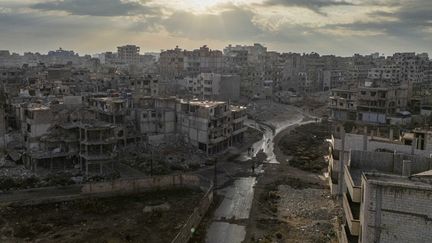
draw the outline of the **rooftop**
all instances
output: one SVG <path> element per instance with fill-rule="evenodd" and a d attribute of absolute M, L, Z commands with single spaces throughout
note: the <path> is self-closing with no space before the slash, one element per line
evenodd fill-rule
<path fill-rule="evenodd" d="M 99 98 L 93 98 L 93 100 L 105 102 L 121 103 L 125 102 L 125 100 L 121 98 L 117 97 L 101 97 Z"/>
<path fill-rule="evenodd" d="M 227 102 L 219 101 L 200 101 L 196 100 L 188 101 L 182 99 L 181 98 L 180 103 L 184 104 L 188 104 L 198 106 L 208 108 L 213 107 L 224 104 Z"/>

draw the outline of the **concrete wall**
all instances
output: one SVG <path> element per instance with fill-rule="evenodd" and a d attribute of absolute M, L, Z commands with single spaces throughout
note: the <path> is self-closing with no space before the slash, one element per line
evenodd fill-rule
<path fill-rule="evenodd" d="M 362 206 L 363 213 L 361 213 L 362 236 L 362 242 L 378 242 L 382 243 L 405 242 L 432 242 L 432 206 L 431 208 L 432 195 L 431 191 L 424 191 L 412 189 L 371 184 L 365 182 L 364 193 L 364 202 Z"/>
<path fill-rule="evenodd" d="M 396 154 L 385 152 L 376 152 L 364 151 L 352 150 L 351 155 L 350 166 L 354 168 L 360 168 L 366 171 L 369 170 L 371 171 L 374 170 L 385 172 L 400 174 L 402 173 L 402 166 L 403 160 L 412 160 L 412 165 L 411 169 L 413 174 L 423 172 L 432 169 L 432 159 L 427 157 L 416 156 L 405 154 Z"/>
<path fill-rule="evenodd" d="M 196 176 L 190 175 L 174 175 L 172 176 L 167 176 L 155 177 L 140 179 L 121 179 L 109 182 L 102 182 L 90 183 L 86 184 L 82 187 L 81 192 L 85 194 L 90 193 L 113 193 L 117 192 L 122 193 L 127 193 L 143 191 L 149 190 L 169 188 L 178 186 L 179 187 L 189 186 L 192 187 L 200 187 L 200 178 Z"/>
<path fill-rule="evenodd" d="M 368 137 L 367 142 L 367 151 L 375 151 L 378 149 L 386 149 L 392 151 L 397 151 L 398 153 L 402 153 L 411 154 L 412 150 L 412 145 L 407 145 L 387 142 L 372 140 L 371 137 Z M 364 140 L 364 135 L 358 134 L 346 134 L 345 141 L 345 150 L 363 150 Z M 414 149 L 414 155 L 418 155 L 428 157 L 432 154 L 432 151 L 428 150 L 424 150 Z M 340 150 L 341 148 L 341 139 L 334 139 L 334 148 Z"/>

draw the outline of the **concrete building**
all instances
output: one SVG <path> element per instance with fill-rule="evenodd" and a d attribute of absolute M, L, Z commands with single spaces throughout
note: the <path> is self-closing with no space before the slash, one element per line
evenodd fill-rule
<path fill-rule="evenodd" d="M 178 77 L 193 76 L 197 75 L 201 73 L 210 73 L 212 72 L 217 73 L 221 72 L 224 64 L 223 55 L 221 51 L 215 50 L 211 50 L 205 45 L 197 49 L 191 51 L 183 50 L 177 47 L 174 49 L 161 52 L 159 62 L 159 68 L 161 77 L 168 80 L 178 78 Z"/>
<path fill-rule="evenodd" d="M 128 64 L 139 64 L 140 62 L 140 47 L 133 45 L 124 45 L 126 46 L 121 46 L 117 48 L 117 52 L 118 60 L 121 62 Z"/>
<path fill-rule="evenodd" d="M 160 92 L 159 81 L 159 77 L 154 75 L 146 75 L 143 77 L 135 78 L 131 80 L 129 89 L 130 88 L 133 92 L 134 97 L 143 97 L 154 96 L 158 96 Z"/>
<path fill-rule="evenodd" d="M 182 86 L 185 91 L 190 94 L 198 98 L 203 99 L 212 100 L 235 101 L 239 100 L 240 96 L 240 77 L 237 75 L 224 75 L 212 73 L 202 73 L 197 76 L 192 78 L 187 76 L 183 81 Z"/>
<path fill-rule="evenodd" d="M 242 58 L 241 61 L 243 61 L 244 55 L 243 55 L 246 50 L 247 54 L 247 63 L 252 64 L 258 64 L 263 63 L 267 60 L 266 59 L 267 48 L 258 43 L 256 43 L 252 46 L 246 46 L 238 45 L 234 46 L 230 45 L 223 49 L 224 55 L 230 56 L 234 56 L 237 58 Z"/>
<path fill-rule="evenodd" d="M 359 87 L 359 92 L 357 98 L 357 108 L 358 116 L 356 120 L 369 123 L 379 123 L 383 124 L 387 123 L 387 119 L 392 115 L 400 111 L 405 111 L 407 107 L 408 93 L 407 88 L 402 86 L 390 87 L 375 87 L 371 84 Z"/>
<path fill-rule="evenodd" d="M 89 172 L 96 171 L 100 174 L 106 173 L 106 171 L 113 171 L 116 155 L 117 157 L 116 148 L 117 139 L 116 136 L 116 126 L 108 123 L 94 121 L 86 124 L 81 124 L 79 127 L 79 155 L 81 167 L 85 174 L 89 174 Z"/>
<path fill-rule="evenodd" d="M 329 108 L 330 112 L 330 117 L 335 120 L 340 121 L 355 121 L 357 118 L 357 111 L 356 100 L 357 90 L 353 89 L 332 89 L 331 92 Z"/>
<path fill-rule="evenodd" d="M 377 85 L 373 82 L 366 81 L 364 85 L 346 88 L 333 89 L 329 98 L 330 102 L 329 103 L 330 117 L 335 120 L 344 122 L 347 121 L 355 121 L 359 123 L 380 124 L 394 124 L 392 125 L 407 123 L 412 116 L 407 112 L 408 104 L 408 90 L 406 86 L 399 85 L 395 86 Z"/>
<path fill-rule="evenodd" d="M 344 216 L 344 221 L 339 232 L 339 242 L 430 242 L 432 238 L 432 225 L 429 220 L 432 216 L 432 211 L 429 205 L 432 189 L 431 171 L 432 159 L 419 156 L 383 152 L 351 151 L 345 159 L 343 164 L 342 182 L 341 193 Z"/>
<path fill-rule="evenodd" d="M 177 101 L 176 98 L 154 98 L 148 97 L 146 98 L 142 98 L 134 101 L 136 109 L 136 118 L 138 126 L 138 129 L 140 133 L 147 136 L 151 141 L 155 136 L 155 140 L 161 134 L 163 140 L 167 135 L 173 135 L 176 131 L 176 105 Z"/>
<path fill-rule="evenodd" d="M 246 114 L 242 111 L 246 108 L 238 107 L 232 108 L 227 102 L 205 101 L 190 101 L 180 100 L 176 107 L 177 117 L 177 130 L 181 135 L 183 140 L 207 154 L 215 154 L 225 151 L 228 147 L 232 146 L 233 142 L 237 142 L 243 140 L 243 134 L 246 129 L 242 122 L 246 119 Z M 234 113 L 236 117 L 232 117 Z"/>

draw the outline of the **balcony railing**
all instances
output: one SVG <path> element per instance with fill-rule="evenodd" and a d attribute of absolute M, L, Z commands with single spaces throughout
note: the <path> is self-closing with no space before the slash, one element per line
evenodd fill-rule
<path fill-rule="evenodd" d="M 344 194 L 343 199 L 343 205 L 344 213 L 351 235 L 357 236 L 359 235 L 360 227 L 360 222 L 358 214 L 359 214 L 359 209 L 360 205 L 351 201 L 351 203 L 349 200 L 346 194 Z M 355 214 L 352 213 L 354 212 Z"/>
<path fill-rule="evenodd" d="M 355 185 L 355 184 L 351 175 L 350 171 L 346 165 L 344 167 L 344 180 L 347 187 L 347 189 L 353 201 L 353 202 L 360 203 L 361 197 L 361 186 Z"/>

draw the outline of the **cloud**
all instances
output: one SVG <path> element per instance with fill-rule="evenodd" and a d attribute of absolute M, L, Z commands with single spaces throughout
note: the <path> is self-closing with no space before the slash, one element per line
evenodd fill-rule
<path fill-rule="evenodd" d="M 183 11 L 174 13 L 165 19 L 161 20 L 160 24 L 171 34 L 181 36 L 186 36 L 189 38 L 216 39 L 223 40 L 242 40 L 255 37 L 258 35 L 263 33 L 263 31 L 253 20 L 255 14 L 250 10 L 234 7 L 223 11 L 217 14 L 195 14 Z"/>
<path fill-rule="evenodd" d="M 348 55 L 356 52 L 365 53 L 373 51 L 385 52 L 389 54 L 393 51 L 426 51 L 431 52 L 432 22 L 430 13 L 432 9 L 432 1 L 428 0 L 385 0 L 346 0 L 342 1 L 330 0 L 265 0 L 264 4 L 255 4 L 248 2 L 241 4 L 226 4 L 212 8 L 210 13 L 199 13 L 169 6 L 153 0 L 33 0 L 11 1 L 7 5 L 0 0 L 0 32 L 9 34 L 0 36 L 0 42 L 4 48 L 15 48 L 15 50 L 49 50 L 60 46 L 82 52 L 113 50 L 115 46 L 130 43 L 141 45 L 143 50 L 153 50 L 169 48 L 177 44 L 190 49 L 206 43 L 213 48 L 223 48 L 224 44 L 233 43 L 245 44 L 259 42 L 281 51 L 305 52 L 312 51 Z M 345 14 L 348 8 L 350 15 Z"/>
<path fill-rule="evenodd" d="M 406 38 L 411 38 L 415 37 L 419 38 L 426 37 L 430 38 L 430 34 L 428 30 L 432 27 L 432 2 L 429 0 L 418 0 L 414 1 L 400 1 L 397 8 L 392 10 L 384 11 L 379 10 L 373 11 L 368 14 L 369 18 L 365 18 L 365 21 L 358 21 L 353 23 L 329 25 L 328 27 L 340 27 L 352 30 L 367 31 L 369 30 L 374 31 L 381 31 L 385 34 L 393 37 Z"/>
<path fill-rule="evenodd" d="M 50 11 L 63 11 L 73 15 L 101 16 L 122 16 L 141 15 L 152 14 L 156 13 L 156 8 L 148 6 L 135 2 L 119 0 L 57 0 L 55 1 L 43 2 L 37 3 L 31 6 L 31 8 L 39 10 Z"/>
<path fill-rule="evenodd" d="M 296 7 L 301 7 L 306 8 L 320 14 L 324 14 L 324 12 L 322 12 L 322 8 L 328 7 L 341 6 L 351 6 L 355 5 L 351 2 L 349 2 L 342 0 L 267 0 L 261 5 L 266 6 L 275 6 Z"/>

